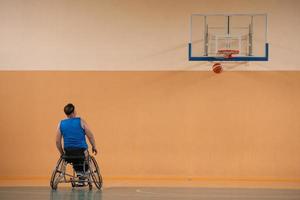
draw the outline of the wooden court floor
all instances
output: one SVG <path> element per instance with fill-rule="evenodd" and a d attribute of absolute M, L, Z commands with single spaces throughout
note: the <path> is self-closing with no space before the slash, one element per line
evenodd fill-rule
<path fill-rule="evenodd" d="M 68 188 L 60 188 L 56 191 L 52 191 L 49 187 L 0 187 L 0 199 L 3 200 L 17 200 L 15 199 L 32 200 L 37 199 L 42 200 L 46 199 L 55 200 L 59 199 L 86 200 L 90 199 L 111 200 L 170 200 L 184 199 L 193 200 L 245 200 L 300 200 L 300 190 L 292 189 L 261 189 L 221 188 L 202 188 L 158 187 L 119 187 L 105 188 L 100 191 L 95 189 L 91 191 L 85 188 L 78 188 L 74 189 Z"/>

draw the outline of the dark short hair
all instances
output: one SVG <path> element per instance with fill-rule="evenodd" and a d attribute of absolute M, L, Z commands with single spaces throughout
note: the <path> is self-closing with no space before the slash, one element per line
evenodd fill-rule
<path fill-rule="evenodd" d="M 73 113 L 75 109 L 75 106 L 71 103 L 67 104 L 64 108 L 64 113 L 67 115 L 69 115 Z"/>

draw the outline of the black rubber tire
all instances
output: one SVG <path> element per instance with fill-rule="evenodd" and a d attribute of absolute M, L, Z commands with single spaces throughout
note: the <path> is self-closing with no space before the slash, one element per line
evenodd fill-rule
<path fill-rule="evenodd" d="M 93 188 L 93 186 L 91 182 L 88 182 L 89 190 L 92 190 Z"/>
<path fill-rule="evenodd" d="M 56 179 L 59 177 L 62 172 L 62 166 L 64 161 L 63 161 L 62 157 L 60 157 L 54 170 L 51 177 L 50 184 L 51 188 L 54 190 L 56 190 L 58 186 L 58 183 Z"/>
<path fill-rule="evenodd" d="M 71 179 L 71 184 L 72 188 L 76 187 L 76 185 L 73 179 Z"/>
<path fill-rule="evenodd" d="M 90 156 L 90 160 L 89 167 L 90 165 L 91 175 L 93 180 L 96 187 L 100 190 L 102 187 L 103 182 L 102 177 L 100 173 L 100 170 L 96 161 L 94 157 L 92 156 Z"/>

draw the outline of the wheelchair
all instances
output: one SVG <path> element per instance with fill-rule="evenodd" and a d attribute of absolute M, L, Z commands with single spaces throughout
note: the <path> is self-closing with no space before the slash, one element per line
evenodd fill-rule
<path fill-rule="evenodd" d="M 103 182 L 99 167 L 95 159 L 92 155 L 88 154 L 87 156 L 81 155 L 83 156 L 78 156 L 62 155 L 59 159 L 54 170 L 53 171 L 50 182 L 50 185 L 53 190 L 57 189 L 59 183 L 71 183 L 72 188 L 79 187 L 83 187 L 88 186 L 91 191 L 93 187 L 93 184 L 100 190 L 102 187 Z M 74 167 L 78 167 L 79 164 L 83 169 L 82 174 L 80 174 L 74 170 Z M 72 169 L 69 173 L 66 166 L 70 165 Z"/>

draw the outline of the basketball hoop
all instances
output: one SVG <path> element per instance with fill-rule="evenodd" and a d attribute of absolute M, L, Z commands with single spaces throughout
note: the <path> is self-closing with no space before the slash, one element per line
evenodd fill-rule
<path fill-rule="evenodd" d="M 220 55 L 223 55 L 224 59 L 229 59 L 233 57 L 233 55 L 238 54 L 239 54 L 239 50 L 227 49 L 219 49 L 217 53 Z M 222 67 L 221 63 L 214 63 L 212 67 L 213 72 L 217 74 L 221 73 L 223 71 L 223 67 Z"/>
<path fill-rule="evenodd" d="M 224 55 L 223 56 L 224 58 L 229 59 L 233 57 L 232 55 L 237 54 L 239 54 L 239 50 L 224 49 L 220 49 L 219 51 L 218 49 L 218 54 Z"/>

